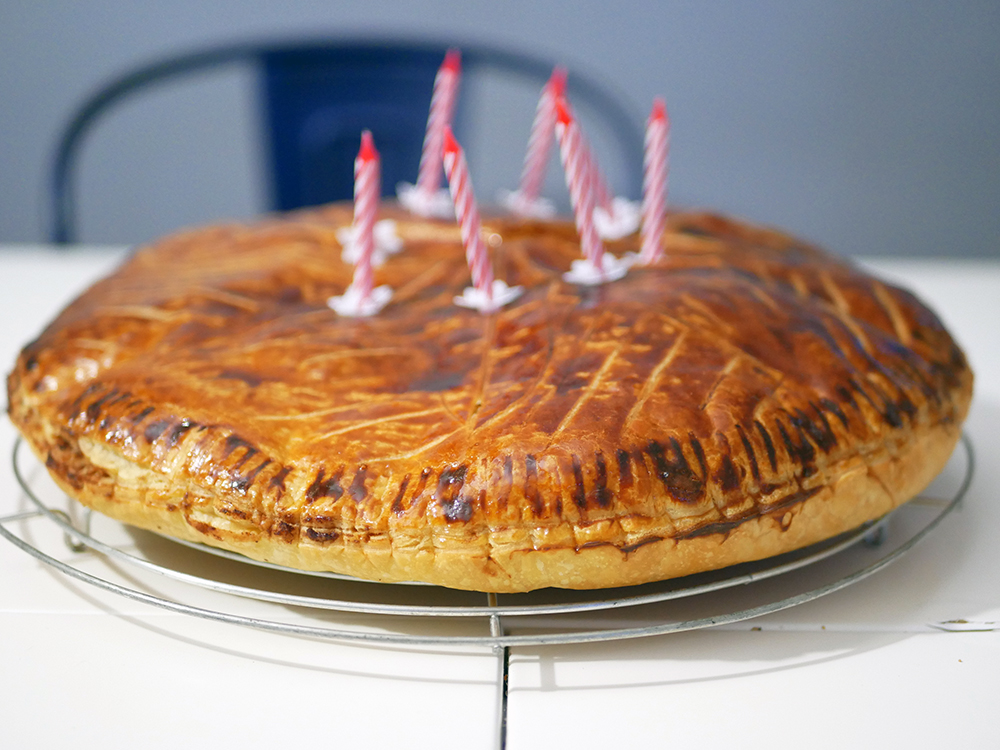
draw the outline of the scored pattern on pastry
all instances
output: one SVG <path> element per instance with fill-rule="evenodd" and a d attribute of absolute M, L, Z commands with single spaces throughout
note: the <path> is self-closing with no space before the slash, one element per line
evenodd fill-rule
<path fill-rule="evenodd" d="M 580 251 L 572 224 L 492 220 L 485 228 L 503 239 L 493 258 L 498 277 L 527 290 L 519 301 L 487 316 L 451 304 L 469 278 L 455 227 L 395 215 L 406 249 L 376 271 L 376 280 L 397 290 L 391 304 L 369 320 L 339 319 L 324 303 L 351 282 L 333 231 L 350 220 L 349 209 L 336 205 L 246 227 L 215 228 L 182 234 L 141 250 L 123 269 L 82 296 L 23 354 L 9 381 L 11 415 L 58 480 L 84 501 L 128 521 L 302 567 L 326 567 L 382 579 L 421 577 L 450 585 L 513 591 L 540 585 L 612 585 L 653 579 L 753 558 L 744 543 L 768 555 L 845 530 L 904 501 L 926 483 L 950 452 L 970 399 L 972 377 L 961 352 L 935 316 L 912 296 L 784 235 L 704 213 L 670 216 L 661 260 L 616 282 L 593 288 L 566 283 L 561 276 Z M 608 245 L 615 255 L 636 249 L 637 237 Z M 563 555 L 550 568 L 530 556 L 547 551 Z M 848 492 L 863 496 L 855 510 L 840 508 Z"/>

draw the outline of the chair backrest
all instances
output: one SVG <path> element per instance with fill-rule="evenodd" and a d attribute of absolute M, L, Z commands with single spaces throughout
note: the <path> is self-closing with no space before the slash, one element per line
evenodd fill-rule
<path fill-rule="evenodd" d="M 235 45 L 187 53 L 137 68 L 102 87 L 80 105 L 60 136 L 51 173 L 52 207 L 50 239 L 57 244 L 77 241 L 74 194 L 75 171 L 84 138 L 101 117 L 124 99 L 172 79 L 235 64 L 259 66 L 261 77 L 261 110 L 268 141 L 263 148 L 268 155 L 270 209 L 285 210 L 350 198 L 353 192 L 353 165 L 361 129 L 371 129 L 382 156 L 383 194 L 392 194 L 398 181 L 415 179 L 435 74 L 449 45 L 458 47 L 462 54 L 463 81 L 479 72 L 498 71 L 526 81 L 538 91 L 552 72 L 552 60 L 479 45 L 451 45 L 390 40 L 363 41 L 326 40 L 295 43 Z M 574 70 L 570 75 L 569 92 L 573 100 L 599 115 L 616 144 L 630 184 L 640 184 L 643 134 L 640 118 L 600 83 Z M 456 115 L 456 132 L 460 139 L 466 123 L 461 96 Z"/>
<path fill-rule="evenodd" d="M 417 172 L 433 82 L 445 51 L 438 47 L 386 46 L 367 44 L 317 45 L 271 50 L 262 53 L 264 96 L 262 101 L 270 146 L 271 206 L 280 211 L 352 197 L 353 190 L 353 165 L 362 129 L 370 129 L 381 156 L 382 195 L 391 195 L 398 181 L 413 180 Z M 468 53 L 464 55 L 465 69 L 469 69 Z"/>

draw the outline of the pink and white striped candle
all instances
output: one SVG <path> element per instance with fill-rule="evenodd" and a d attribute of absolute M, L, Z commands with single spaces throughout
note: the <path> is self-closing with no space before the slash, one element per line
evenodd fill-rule
<path fill-rule="evenodd" d="M 360 149 L 355 161 L 354 214 L 353 225 L 347 235 L 355 255 L 352 282 L 341 296 L 330 297 L 328 305 L 340 315 L 354 317 L 363 317 L 373 315 L 383 308 L 392 297 L 392 291 L 387 285 L 374 288 L 373 259 L 375 248 L 375 226 L 380 197 L 380 157 L 375 147 L 371 132 L 366 130 L 362 132 Z"/>
<path fill-rule="evenodd" d="M 450 128 L 456 101 L 461 72 L 460 52 L 456 49 L 449 49 L 436 75 L 435 79 L 416 185 L 417 189 L 425 195 L 431 195 L 439 189 L 441 182 L 442 146 L 445 129 Z"/>
<path fill-rule="evenodd" d="M 579 127 L 565 99 L 558 99 L 556 105 L 557 113 L 556 132 L 559 143 L 561 160 L 584 256 L 596 269 L 603 270 L 604 245 L 593 223 L 594 195 L 593 180 L 589 170 L 586 147 Z"/>
<path fill-rule="evenodd" d="M 519 189 L 520 199 L 528 205 L 539 198 L 544 181 L 547 164 L 554 136 L 554 129 L 556 121 L 556 101 L 565 97 L 567 74 L 566 68 L 556 66 L 541 93 L 530 133 Z"/>
<path fill-rule="evenodd" d="M 475 290 L 484 295 L 488 303 L 493 302 L 493 272 L 486 245 L 482 238 L 481 221 L 474 194 L 467 162 L 463 150 L 452 134 L 450 127 L 445 127 L 443 134 L 443 161 L 454 206 Z"/>
<path fill-rule="evenodd" d="M 579 123 L 567 98 L 563 96 L 560 100 L 579 130 L 581 146 L 584 160 L 586 179 L 591 183 L 595 206 L 599 206 L 610 214 L 614 214 L 613 196 L 587 137 Z"/>
<path fill-rule="evenodd" d="M 355 240 L 358 246 L 359 256 L 355 265 L 352 286 L 356 287 L 362 303 L 370 297 L 373 285 L 372 257 L 375 245 L 374 229 L 380 194 L 380 156 L 375 148 L 371 132 L 366 130 L 362 132 L 360 149 L 355 161 L 354 216 Z"/>
<path fill-rule="evenodd" d="M 663 98 L 655 98 L 647 124 L 645 138 L 640 262 L 645 265 L 655 262 L 663 253 L 662 241 L 665 228 L 665 222 L 668 176 L 669 140 L 670 123 Z"/>

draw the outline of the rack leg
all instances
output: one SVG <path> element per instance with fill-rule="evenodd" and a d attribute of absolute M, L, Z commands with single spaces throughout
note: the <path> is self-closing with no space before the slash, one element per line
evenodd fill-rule
<path fill-rule="evenodd" d="M 85 552 L 88 548 L 79 539 L 68 532 L 64 532 L 64 542 L 71 551 L 77 553 Z M 75 523 L 68 513 L 60 509 L 52 508 L 50 512 L 62 518 L 68 525 L 75 526 Z"/>
<path fill-rule="evenodd" d="M 496 744 L 497 750 L 505 750 L 506 744 L 508 708 L 509 658 L 509 648 L 505 645 L 497 644 L 493 649 L 498 658 L 498 695 Z M 495 638 L 500 638 L 503 634 L 503 628 L 499 614 L 491 614 L 490 619 L 490 627 L 491 635 Z M 489 607 L 497 607 L 496 593 L 487 594 Z"/>
<path fill-rule="evenodd" d="M 885 542 L 888 534 L 888 519 L 883 519 L 876 523 L 863 538 L 863 543 L 869 547 L 879 547 Z"/>
<path fill-rule="evenodd" d="M 505 646 L 497 646 L 495 650 L 498 657 L 498 684 L 499 692 L 498 699 L 497 734 L 497 750 L 506 750 L 508 691 L 509 659 L 509 648 Z"/>

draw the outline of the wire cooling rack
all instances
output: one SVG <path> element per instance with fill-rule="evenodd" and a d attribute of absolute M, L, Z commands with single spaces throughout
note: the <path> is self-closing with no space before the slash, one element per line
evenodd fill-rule
<path fill-rule="evenodd" d="M 451 645 L 491 648 L 498 656 L 498 747 L 505 745 L 507 713 L 507 675 L 511 647 L 594 642 L 654 636 L 740 622 L 802 604 L 844 588 L 881 570 L 921 542 L 962 500 L 974 475 L 974 449 L 966 435 L 941 476 L 924 494 L 880 520 L 809 548 L 761 561 L 656 584 L 590 592 L 552 590 L 512 595 L 477 594 L 424 585 L 372 583 L 333 574 L 296 572 L 205 546 L 178 542 L 127 527 L 85 510 L 58 491 L 35 459 L 16 442 L 12 457 L 14 473 L 26 499 L 24 511 L 0 518 L 0 534 L 21 549 L 68 576 L 135 601 L 182 614 L 278 633 L 327 640 L 425 647 Z M 61 530 L 65 546 L 46 550 L 29 531 L 30 524 L 53 525 Z M 103 558 L 109 575 L 98 575 L 83 568 L 82 561 Z M 170 593 L 165 595 L 155 581 L 170 580 Z M 115 570 L 129 571 L 115 580 Z"/>

